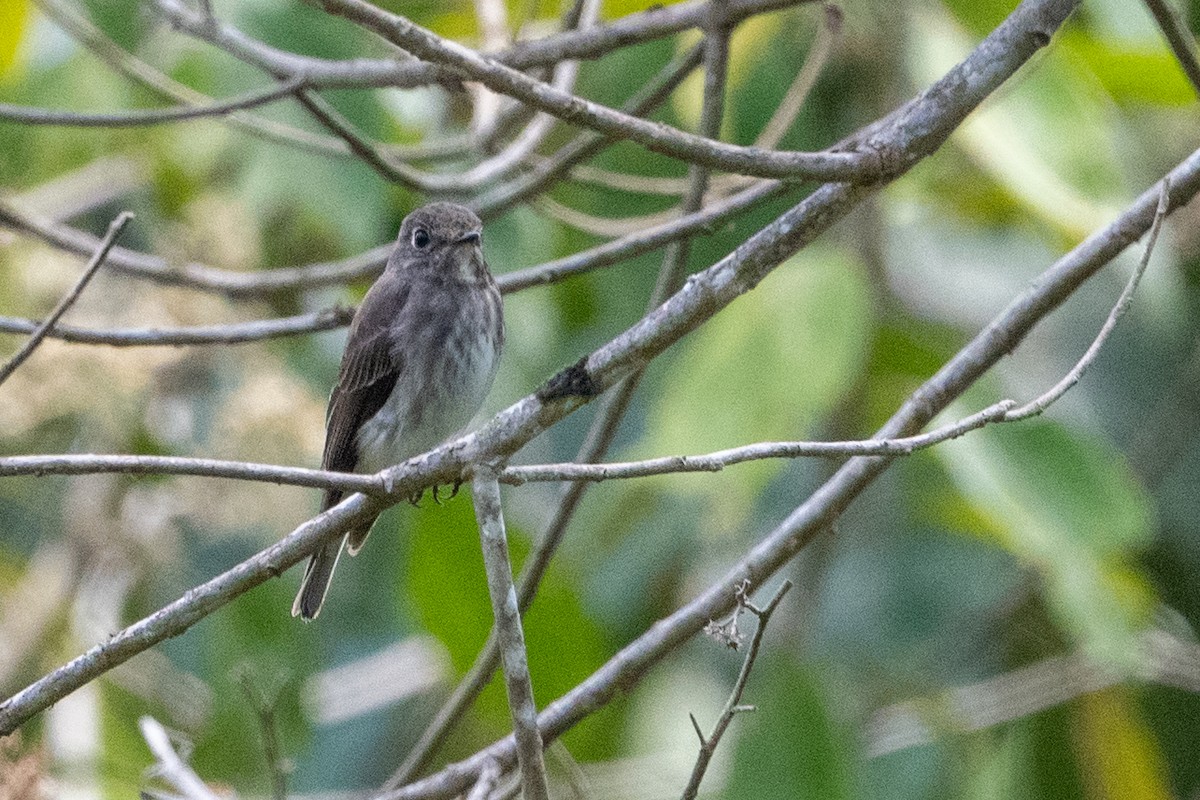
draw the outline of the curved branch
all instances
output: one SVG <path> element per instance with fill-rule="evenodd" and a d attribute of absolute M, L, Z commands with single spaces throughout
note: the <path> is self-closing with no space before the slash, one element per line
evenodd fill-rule
<path fill-rule="evenodd" d="M 274 74 L 304 75 L 314 88 L 412 88 L 448 80 L 457 82 L 457 76 L 442 67 L 414 60 L 382 59 L 359 59 L 340 61 L 305 56 L 278 49 L 256 40 L 230 25 L 192 10 L 181 0 L 156 0 L 157 9 L 174 28 L 227 52 L 237 58 Z M 656 6 L 646 11 L 630 14 L 610 23 L 583 30 L 566 31 L 539 39 L 521 42 L 494 55 L 496 61 L 518 70 L 554 65 L 562 61 L 600 58 L 616 50 L 707 25 L 710 13 L 708 0 L 690 0 L 669 6 Z M 727 0 L 723 3 L 727 20 L 733 25 L 751 16 L 809 3 L 816 0 Z"/>
<path fill-rule="evenodd" d="M 248 343 L 295 335 L 332 330 L 349 325 L 355 309 L 343 306 L 336 306 L 315 312 L 289 317 L 236 323 L 181 327 L 105 329 L 93 329 L 57 324 L 48 333 L 49 337 L 77 344 L 102 345 L 117 347 L 206 345 Z M 38 325 L 37 321 L 0 316 L 0 332 L 21 334 L 34 332 Z"/>
<path fill-rule="evenodd" d="M 832 152 L 764 151 L 759 148 L 733 145 L 639 118 L 559 90 L 502 63 L 452 41 L 446 40 L 405 18 L 384 11 L 362 0 L 319 0 L 326 10 L 361 24 L 423 60 L 445 65 L 461 78 L 476 81 L 489 88 L 570 123 L 593 129 L 609 136 L 634 141 L 655 152 L 714 169 L 761 177 L 803 180 L 871 181 L 882 177 L 884 164 L 878 153 L 868 149 L 860 152 Z"/>
<path fill-rule="evenodd" d="M 138 127 L 216 117 L 278 101 L 303 89 L 305 81 L 303 77 L 294 77 L 275 85 L 250 91 L 238 96 L 206 105 L 189 105 L 173 108 L 103 113 L 79 112 L 38 108 L 0 103 L 0 121 L 24 124 L 76 127 L 106 127 L 111 128 Z"/>
<path fill-rule="evenodd" d="M 104 473 L 138 475 L 185 475 L 271 483 L 321 489 L 334 488 L 344 491 L 385 495 L 389 488 L 383 475 L 364 475 L 239 461 L 186 457 L 110 454 L 50 454 L 0 457 L 0 477 L 59 475 L 78 475 Z"/>

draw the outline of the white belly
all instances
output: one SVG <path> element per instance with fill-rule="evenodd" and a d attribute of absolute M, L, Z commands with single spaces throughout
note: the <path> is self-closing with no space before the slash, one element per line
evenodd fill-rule
<path fill-rule="evenodd" d="M 356 441 L 359 453 L 356 472 L 373 473 L 434 448 L 463 430 L 478 410 L 493 382 L 499 355 L 490 342 L 471 343 L 460 337 L 454 343 L 461 346 L 446 348 L 458 353 L 459 357 L 434 359 L 415 357 L 408 360 L 384 406 L 360 428 Z M 420 363 L 433 364 L 425 375 L 418 369 L 406 367 Z"/>

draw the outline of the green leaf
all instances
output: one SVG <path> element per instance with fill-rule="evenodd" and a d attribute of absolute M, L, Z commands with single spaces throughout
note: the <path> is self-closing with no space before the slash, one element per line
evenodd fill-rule
<path fill-rule="evenodd" d="M 1117 452 L 1103 442 L 1087 438 L 1045 418 L 981 430 L 935 449 L 955 483 L 989 522 L 999 542 L 1042 576 L 1048 600 L 1061 626 L 1096 657 L 1128 668 L 1135 649 L 1132 637 L 1152 605 L 1151 592 L 1129 566 L 1128 557 L 1149 540 L 1151 513 L 1147 499 Z"/>
<path fill-rule="evenodd" d="M 638 449 L 641 455 L 698 453 L 765 440 L 802 438 L 811 431 L 852 387 L 865 359 L 870 321 L 869 292 L 863 267 L 845 252 L 811 247 L 778 268 L 758 289 L 740 298 L 682 344 L 649 417 L 648 433 Z M 722 476 L 723 491 L 715 498 L 707 482 L 678 483 L 707 498 L 726 524 L 740 518 L 763 485 L 778 471 L 781 463 L 767 461 L 737 466 Z"/>
<path fill-rule="evenodd" d="M 853 731 L 838 722 L 832 710 L 836 707 L 816 672 L 787 660 L 763 656 L 756 665 L 742 701 L 757 707 L 756 713 L 737 716 L 731 725 L 741 730 L 730 732 L 738 735 L 732 772 L 724 793 L 726 798 L 754 798 L 758 800 L 780 800 L 811 797 L 832 800 L 856 797 L 856 760 Z"/>
<path fill-rule="evenodd" d="M 16 67 L 18 49 L 28 22 L 29 14 L 29 0 L 5 0 L 0 6 L 0 78 L 8 74 Z"/>
<path fill-rule="evenodd" d="M 446 646 L 457 675 L 465 674 L 483 645 L 492 626 L 493 618 L 473 508 L 465 490 L 463 496 L 440 507 L 427 508 L 415 515 L 407 561 L 409 597 L 423 626 Z M 534 691 L 539 708 L 568 691 L 603 663 L 608 650 L 595 623 L 584 614 L 575 590 L 580 581 L 568 576 L 568 569 L 559 561 L 553 562 L 523 623 Z M 588 728 L 585 735 L 568 739 L 572 752 L 579 758 L 603 757 L 612 754 L 601 744 L 607 741 L 610 749 L 617 719 L 608 718 L 608 723 Z M 507 727 L 509 714 L 503 691 L 484 694 L 479 709 L 491 720 Z M 509 523 L 508 536 L 515 573 L 528 550 L 528 538 Z"/>
<path fill-rule="evenodd" d="M 1144 48 L 1117 46 L 1110 42 L 1095 38 L 1075 29 L 1065 33 L 1060 40 L 1061 46 L 1076 64 L 1084 66 L 1113 98 L 1122 103 L 1138 102 L 1166 106 L 1181 106 L 1193 104 L 1196 100 L 1196 94 L 1174 56 L 1157 41 L 1147 41 Z"/>
<path fill-rule="evenodd" d="M 1083 695 L 1076 704 L 1075 740 L 1081 773 L 1088 777 L 1089 797 L 1108 800 L 1166 800 L 1174 796 L 1169 784 L 1166 765 L 1154 735 L 1142 719 L 1127 687 L 1115 687 L 1106 691 Z"/>

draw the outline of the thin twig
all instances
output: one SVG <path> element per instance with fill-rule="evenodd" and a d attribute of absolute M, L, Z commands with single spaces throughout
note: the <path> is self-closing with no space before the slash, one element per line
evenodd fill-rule
<path fill-rule="evenodd" d="M 106 329 L 94 329 L 58 324 L 48 333 L 48 337 L 77 344 L 102 345 L 117 347 L 209 345 L 220 344 L 224 345 L 257 342 L 281 337 L 333 330 L 348 325 L 353 317 L 354 308 L 340 305 L 296 316 L 245 322 L 197 326 Z M 38 321 L 0 316 L 0 333 L 28 334 L 34 332 L 39 325 Z"/>
<path fill-rule="evenodd" d="M 593 464 L 567 463 L 507 467 L 500 475 L 501 482 L 518 485 L 528 482 L 555 481 L 598 481 L 690 472 L 716 472 L 735 464 L 764 459 L 810 457 L 903 456 L 960 436 L 989 424 L 1008 420 L 1006 413 L 1017 405 L 1011 400 L 1004 400 L 965 418 L 923 434 L 906 437 L 835 442 L 763 442 L 695 456 L 670 456 L 630 462 Z"/>
<path fill-rule="evenodd" d="M 507 543 L 497 473 L 488 464 L 476 468 L 472 486 L 472 494 L 481 537 L 488 586 L 502 658 L 503 669 L 517 746 L 517 755 L 525 800 L 548 800 L 542 738 L 538 725 L 520 613 L 517 604 Z"/>
<path fill-rule="evenodd" d="M 1185 22 L 1167 0 L 1144 0 L 1168 44 L 1196 93 L 1200 96 L 1200 61 L 1197 56 L 1196 42 Z"/>
<path fill-rule="evenodd" d="M 766 627 L 773 613 L 792 586 L 790 581 L 785 580 L 765 607 L 760 610 L 751 604 L 746 595 L 748 587 L 743 585 L 736 594 L 737 607 L 733 614 L 738 614 L 744 609 L 751 612 L 759 621 L 733 689 L 710 735 L 704 736 L 695 717 L 691 716 L 692 723 L 701 741 L 699 753 L 688 782 L 682 794 L 683 800 L 695 800 L 701 783 L 713 756 L 734 716 L 748 708 L 739 704 L 758 654 Z"/>
<path fill-rule="evenodd" d="M 28 125 L 43 125 L 77 127 L 100 127 L 115 128 L 147 126 L 216 117 L 278 101 L 301 90 L 305 82 L 303 77 L 294 77 L 273 86 L 250 91 L 238 96 L 206 105 L 190 105 L 164 109 L 138 110 L 110 113 L 79 112 L 38 108 L 0 103 L 0 120 Z"/>
<path fill-rule="evenodd" d="M 164 726 L 152 717 L 143 715 L 138 723 L 143 738 L 156 760 L 154 771 L 181 793 L 184 800 L 223 800 L 209 788 L 181 758 L 172 743 L 170 735 Z"/>
<path fill-rule="evenodd" d="M 165 456 L 89 454 L 51 454 L 0 457 L 0 477 L 59 475 L 75 475 L 105 473 L 137 475 L 183 475 L 241 480 L 324 489 L 335 488 L 347 492 L 360 492 L 383 496 L 388 492 L 383 475 L 365 475 L 227 460 Z"/>
<path fill-rule="evenodd" d="M 1069 372 L 1058 382 L 1043 394 L 1026 404 L 1008 411 L 1004 416 L 1004 421 L 1015 421 L 1038 415 L 1060 398 L 1079 381 L 1098 356 L 1101 349 L 1119 320 L 1129 308 L 1135 291 L 1147 267 L 1163 222 L 1169 210 L 1170 198 L 1170 178 L 1165 178 L 1161 183 L 1158 203 L 1142 257 L 1118 299 L 1096 337 L 1084 354 Z"/>
<path fill-rule="evenodd" d="M 411 88 L 456 78 L 453 73 L 438 65 L 412 60 L 362 58 L 342 61 L 306 56 L 279 49 L 258 41 L 223 21 L 206 19 L 180 0 L 155 0 L 156 8 L 172 26 L 267 72 L 278 75 L 305 75 L 313 88 Z M 685 30 L 704 27 L 708 22 L 708 0 L 690 0 L 627 15 L 609 23 L 585 30 L 568 30 L 538 39 L 519 42 L 492 57 L 497 61 L 518 70 L 555 65 L 565 60 L 602 58 L 618 49 L 670 36 Z M 731 26 L 749 17 L 816 1 L 812 0 L 726 0 L 726 19 Z"/>
<path fill-rule="evenodd" d="M 239 670 L 237 677 L 246 698 L 259 723 L 265 760 L 271 780 L 272 792 L 272 800 L 287 800 L 287 777 L 290 770 L 290 764 L 283 754 L 279 738 L 278 725 L 275 714 L 275 705 L 278 698 L 268 699 L 256 684 L 249 670 Z"/>
<path fill-rule="evenodd" d="M 81 275 L 72 288 L 60 301 L 19 350 L 0 369 L 0 384 L 4 383 L 19 366 L 28 358 L 41 343 L 64 313 L 73 305 L 97 271 L 101 267 L 119 235 L 134 215 L 127 211 L 118 215 L 110 224 L 107 232 Z"/>

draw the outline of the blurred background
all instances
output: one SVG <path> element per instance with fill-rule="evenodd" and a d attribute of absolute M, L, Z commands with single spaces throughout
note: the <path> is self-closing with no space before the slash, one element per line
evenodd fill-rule
<path fill-rule="evenodd" d="M 785 572 L 796 584 L 772 622 L 744 700 L 759 709 L 734 721 L 702 793 L 725 798 L 1200 798 L 1200 425 L 1200 220 L 1195 206 L 1170 217 L 1134 305 L 1085 379 L 1041 419 L 979 431 L 898 462 Z M 1199 117 L 1194 93 L 1141 2 L 1087 0 L 1064 30 L 941 149 L 652 365 L 617 436 L 611 459 L 700 452 L 763 440 L 864 438 L 1031 280 L 1196 148 Z M 0 746 L 0 775 L 39 774 L 51 796 L 116 799 L 156 785 L 136 720 L 149 713 L 175 732 L 196 772 L 218 790 L 263 797 L 270 792 L 263 724 L 278 731 L 293 794 L 333 796 L 375 788 L 394 770 L 485 639 L 491 620 L 469 491 L 442 506 L 392 509 L 360 558 L 344 560 L 320 621 L 306 626 L 288 616 L 299 569 L 268 583 L 56 705 Z M 148 128 L 80 129 L 0 124 L 0 202 L 27 215 L 100 234 L 120 210 L 137 212 L 120 243 L 183 263 L 256 271 L 347 257 L 391 240 L 404 214 L 427 199 L 384 180 L 358 160 L 283 145 L 217 119 Z M 280 538 L 317 511 L 316 490 L 194 478 L 87 476 L 0 480 L 0 696 L 4 696 Z M 345 337 L 336 330 L 239 346 L 114 348 L 49 341 L 0 389 L 0 454 L 103 452 L 203 456 L 312 467 L 320 463 L 326 398 Z M 649 625 L 716 579 L 831 474 L 833 461 L 758 462 L 708 474 L 603 483 L 590 489 L 525 623 L 539 707 L 570 689 Z M 162 96 L 116 71 L 81 41 L 94 29 L 135 60 L 214 98 L 264 85 L 263 74 L 172 28 L 138 0 L 0 0 L 0 102 L 97 112 L 163 106 Z M 846 0 L 841 38 L 782 147 L 818 150 L 903 103 L 961 58 L 1016 5 L 1010 0 Z M 556 786 L 581 773 L 590 798 L 678 797 L 697 752 L 689 712 L 708 730 L 730 691 L 743 656 L 700 636 L 549 751 Z M 642 315 L 663 255 L 655 253 L 505 298 L 509 346 L 482 420 L 629 326 Z M 89 328 L 202 325 L 276 317 L 358 302 L 368 282 L 241 301 L 102 271 L 65 320 Z M 604 242 L 605 225 L 566 222 L 557 205 L 600 218 L 659 214 L 679 199 L 572 180 L 488 223 L 484 251 L 497 274 L 531 266 Z M 954 420 L 1005 397 L 1026 401 L 1052 385 L 1088 347 L 1141 252 L 1137 247 L 1086 285 L 944 417 Z M 734 35 L 724 140 L 753 143 L 804 62 L 823 20 L 820 7 L 804 6 L 751 18 Z M 394 145 L 427 143 L 464 134 L 471 118 L 466 96 L 436 86 L 417 90 L 329 91 L 322 95 L 369 136 Z M 212 1 L 217 17 L 278 48 L 333 59 L 390 54 L 377 38 L 297 0 Z M 0 315 L 42 318 L 80 274 L 82 258 L 0 228 Z M 692 31 L 582 63 L 577 93 L 618 106 L 655 70 L 700 38 Z M 503 490 L 515 559 L 523 558 L 555 509 L 562 488 L 542 483 Z M 690 269 L 712 264 L 802 196 L 801 186 L 694 241 Z M 494 681 L 439 757 L 461 758 L 510 730 L 502 686 Z M 470 1 L 379 3 L 447 37 L 478 47 L 481 33 Z M 572 460 L 595 410 L 587 407 L 522 450 L 516 463 Z M 646 176 L 684 177 L 684 166 L 627 144 L 605 149 L 593 166 Z M 694 130 L 703 89 L 697 72 L 653 118 Z M 509 16 L 549 33 L 562 10 L 553 3 L 510 0 Z M 318 133 L 295 103 L 274 103 L 254 115 Z M 605 0 L 604 20 L 647 8 L 643 0 Z M 1180 4 L 1192 31 L 1200 29 L 1200 2 Z M 0 357 L 17 350 L 23 337 L 1 334 Z M 559 125 L 542 152 L 570 138 Z"/>

